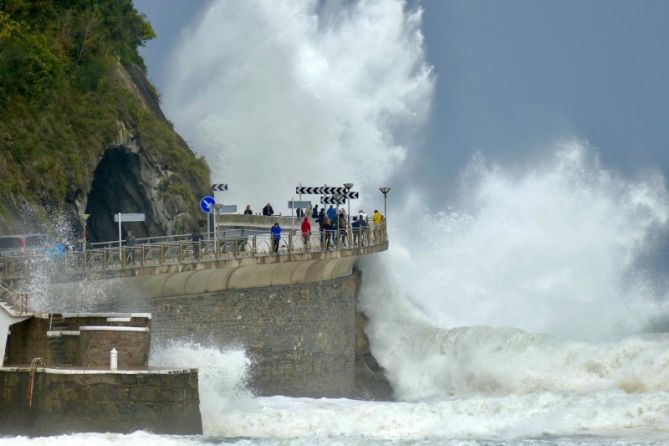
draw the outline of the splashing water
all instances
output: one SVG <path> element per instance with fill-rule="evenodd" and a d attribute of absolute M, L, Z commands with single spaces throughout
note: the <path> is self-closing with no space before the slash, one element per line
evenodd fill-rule
<path fill-rule="evenodd" d="M 226 431 L 229 427 L 225 422 L 221 422 L 222 414 L 249 403 L 252 395 L 246 386 L 248 369 L 250 362 L 243 350 L 235 349 L 222 350 L 218 348 L 204 346 L 194 343 L 177 341 L 173 341 L 160 346 L 153 346 L 149 365 L 156 367 L 189 367 L 198 369 L 200 403 L 204 430 L 209 431 L 214 425 Z"/>
<path fill-rule="evenodd" d="M 669 347 L 666 336 L 651 340 L 624 337 L 644 331 L 648 323 L 669 313 L 666 299 L 648 284 L 648 274 L 638 268 L 639 260 L 655 247 L 650 244 L 654 232 L 666 230 L 669 202 L 663 179 L 655 174 L 637 182 L 624 179 L 603 168 L 583 145 L 569 144 L 542 165 L 516 173 L 499 167 L 489 168 L 479 162 L 468 173 L 463 183 L 462 210 L 431 213 L 410 202 L 397 222 L 394 241 L 401 249 L 391 249 L 381 262 L 366 258 L 364 268 L 368 279 L 362 293 L 362 306 L 372 321 L 368 330 L 375 356 L 386 368 L 399 395 L 409 400 L 472 393 L 521 393 L 544 390 L 586 393 L 604 388 L 667 390 L 661 383 L 669 372 L 666 352 Z M 413 225 L 434 228 L 428 237 L 418 238 L 415 231 L 406 230 Z M 559 338 L 599 341 L 608 339 L 616 342 L 586 344 L 563 341 Z M 555 338 L 535 335 L 517 329 L 559 336 Z"/>
<path fill-rule="evenodd" d="M 425 350 L 439 345 L 445 351 L 458 345 L 462 353 L 475 344 L 482 350 L 480 360 L 486 360 L 484 353 L 494 353 L 485 364 L 459 363 L 462 368 L 471 365 L 470 371 L 482 380 L 486 370 L 500 378 L 506 391 L 526 389 L 506 395 L 479 395 L 473 394 L 461 399 L 444 398 L 398 403 L 279 397 L 254 398 L 245 386 L 249 363 L 242 350 L 223 350 L 190 343 L 171 343 L 152 353 L 151 365 L 166 367 L 198 367 L 200 371 L 200 393 L 204 430 L 207 437 L 250 437 L 255 439 L 243 444 L 265 444 L 263 439 L 294 439 L 290 444 L 310 444 L 337 439 L 342 444 L 359 444 L 363 442 L 431 439 L 443 437 L 491 436 L 560 434 L 583 430 L 611 430 L 623 425 L 632 430 L 652 425 L 668 427 L 664 415 L 669 413 L 669 400 L 664 392 L 649 392 L 666 389 L 667 375 L 666 367 L 668 339 L 653 341 L 640 339 L 612 348 L 610 354 L 585 344 L 560 344 L 554 340 L 513 330 L 501 336 L 492 329 L 468 329 L 458 334 L 448 334 L 454 339 L 436 342 L 417 335 L 414 345 L 423 342 L 424 349 L 414 349 L 415 358 L 434 358 L 434 354 Z M 486 368 L 507 354 L 498 348 L 514 337 L 512 354 L 531 360 L 531 356 L 544 354 L 545 370 L 526 371 L 524 376 L 504 377 L 514 366 Z M 647 392 L 625 393 L 618 385 L 634 375 L 651 377 L 655 387 Z M 636 357 L 637 366 L 649 368 L 635 370 L 627 361 Z M 533 389 L 525 380 L 529 377 L 542 387 Z M 151 445 L 153 439 L 142 434 L 141 438 Z M 576 388 L 576 394 L 560 395 Z M 476 389 L 490 394 L 483 386 Z M 608 408 L 598 415 L 600 407 Z M 559 418 L 563 412 L 570 415 Z"/>
<path fill-rule="evenodd" d="M 392 249 L 384 259 L 383 269 L 376 268 L 373 283 L 383 282 L 378 273 L 392 271 L 393 278 L 385 293 L 400 288 L 398 299 L 408 299 L 430 317 L 431 322 L 441 327 L 468 325 L 510 326 L 532 331 L 585 339 L 607 339 L 639 332 L 652 316 L 667 312 L 666 305 L 650 286 L 646 272 L 637 268 L 638 261 L 655 248 L 650 242 L 655 232 L 665 231 L 669 212 L 669 196 L 660 175 L 652 175 L 637 182 L 626 180 L 600 166 L 583 145 L 572 144 L 559 150 L 554 157 L 523 172 L 515 173 L 500 167 L 488 168 L 478 165 L 471 169 L 464 183 L 460 210 L 428 211 L 412 200 L 397 217 L 392 243 L 401 249 Z M 429 228 L 427 234 L 414 228 Z"/>
<path fill-rule="evenodd" d="M 556 149 L 556 156 L 522 170 L 475 161 L 464 177 L 459 204 L 423 204 L 417 190 L 391 215 L 391 251 L 361 261 L 365 276 L 360 305 L 370 317 L 368 333 L 374 355 L 385 368 L 402 403 L 252 396 L 244 384 L 249 363 L 243 352 L 176 343 L 156 350 L 151 359 L 152 366 L 200 367 L 200 391 L 205 437 L 180 438 L 146 434 L 61 436 L 63 442 L 107 444 L 219 444 L 219 436 L 247 436 L 228 442 L 244 444 L 287 444 L 375 444 L 660 444 L 664 442 L 618 441 L 625 433 L 662 435 L 669 431 L 668 362 L 669 340 L 665 335 L 640 335 L 649 319 L 667 313 L 663 299 L 650 286 L 638 262 L 651 247 L 650 236 L 666 226 L 668 211 L 666 186 L 658 175 L 631 182 L 600 166 L 582 143 Z M 214 0 L 198 27 L 184 37 L 165 96 L 166 111 L 186 139 L 209 160 L 214 178 L 231 184 L 227 202 L 262 204 L 287 200 L 299 181 L 307 185 L 352 181 L 364 193 L 390 180 L 415 149 L 406 141 L 425 124 L 435 80 L 425 60 L 420 26 L 421 10 L 407 11 L 400 0 L 367 0 L 330 8 L 315 1 L 234 1 Z M 579 435 L 612 434 L 614 441 Z M 11 444 L 27 444 L 24 439 L 10 439 Z"/>
<path fill-rule="evenodd" d="M 253 398 L 243 410 L 213 415 L 207 429 L 210 434 L 279 438 L 318 436 L 362 436 L 366 442 L 375 439 L 418 439 L 465 436 L 519 436 L 666 427 L 667 337 L 639 335 L 653 318 L 668 313 L 663 298 L 651 287 L 639 261 L 653 248 L 649 238 L 665 228 L 669 214 L 668 195 L 662 177 L 654 174 L 634 182 L 598 164 L 594 150 L 581 143 L 568 143 L 552 150 L 554 155 L 527 168 L 491 167 L 477 158 L 464 175 L 459 203 L 423 203 L 421 190 L 409 193 L 402 204 L 393 203 L 390 252 L 360 260 L 365 276 L 359 304 L 371 319 L 367 330 L 374 355 L 385 368 L 403 404 L 281 398 Z M 236 2 L 216 0 L 178 50 L 165 97 L 166 109 L 182 135 L 209 160 L 215 181 L 222 179 L 231 185 L 226 202 L 251 203 L 256 212 L 267 200 L 278 204 L 291 197 L 294 186 L 352 181 L 363 192 L 364 208 L 372 202 L 366 192 L 392 180 L 402 164 L 410 160 L 416 148 L 409 142 L 426 122 L 435 79 L 425 58 L 420 30 L 421 10 L 407 11 L 403 2 L 388 0 L 362 1 L 330 8 L 317 2 Z"/>
<path fill-rule="evenodd" d="M 375 191 L 403 162 L 409 149 L 400 136 L 409 137 L 398 129 L 418 130 L 426 118 L 434 83 L 430 67 L 425 63 L 420 30 L 421 10 L 405 12 L 403 3 L 393 0 L 366 1 L 339 8 L 320 8 L 317 1 L 298 2 L 283 0 L 269 2 L 258 0 L 241 2 L 220 0 L 213 3 L 196 29 L 187 36 L 176 55 L 164 100 L 165 108 L 186 140 L 207 157 L 214 180 L 223 179 L 231 186 L 224 199 L 229 203 L 252 203 L 256 212 L 269 200 L 278 212 L 300 183 L 310 186 L 337 185 L 351 181 L 369 201 L 369 191 Z"/>

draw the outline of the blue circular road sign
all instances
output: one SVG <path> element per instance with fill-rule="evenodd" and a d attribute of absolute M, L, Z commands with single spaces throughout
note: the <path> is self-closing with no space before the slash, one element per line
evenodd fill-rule
<path fill-rule="evenodd" d="M 201 199 L 200 204 L 200 209 L 205 213 L 212 213 L 214 209 L 216 203 L 214 198 L 210 196 L 205 196 Z"/>

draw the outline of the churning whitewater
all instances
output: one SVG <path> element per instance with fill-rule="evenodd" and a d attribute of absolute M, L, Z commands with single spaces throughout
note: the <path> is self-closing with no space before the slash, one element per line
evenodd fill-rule
<path fill-rule="evenodd" d="M 201 437 L 159 436 L 141 432 L 130 435 L 84 434 L 47 439 L 6 439 L 6 445 L 86 444 L 115 445 L 219 444 L 227 436 L 226 444 L 407 444 L 584 445 L 669 443 L 669 322 L 666 289 L 654 269 L 648 267 L 667 231 L 669 196 L 663 177 L 653 171 L 638 179 L 627 179 L 597 162 L 596 149 L 574 141 L 546 148 L 546 158 L 511 167 L 477 157 L 461 175 L 457 202 L 427 203 L 395 174 L 417 154 L 413 141 L 427 120 L 436 77 L 425 59 L 420 9 L 410 9 L 400 0 L 364 0 L 353 2 L 216 0 L 182 39 L 164 98 L 167 112 L 179 131 L 211 163 L 213 180 L 225 179 L 230 185 L 230 203 L 285 203 L 299 181 L 309 185 L 355 183 L 363 195 L 359 206 L 368 211 L 379 205 L 377 187 L 387 183 L 410 192 L 393 195 L 389 252 L 360 262 L 364 275 L 359 305 L 370 318 L 368 333 L 373 353 L 385 370 L 399 401 L 387 402 L 253 396 L 245 384 L 249 360 L 242 350 L 184 343 L 169 345 L 152 352 L 151 365 L 200 367 L 200 395 L 205 435 Z M 444 178 L 444 189 L 456 183 Z"/>
<path fill-rule="evenodd" d="M 637 180 L 627 179 L 599 164 L 595 149 L 574 140 L 543 150 L 550 155 L 525 167 L 497 165 L 478 157 L 461 176 L 459 201 L 452 203 L 424 203 L 420 191 L 411 191 L 393 202 L 390 252 L 363 262 L 364 282 L 360 305 L 371 318 L 368 330 L 374 355 L 385 368 L 401 403 L 241 397 L 238 383 L 224 391 L 208 373 L 202 391 L 207 435 L 273 438 L 359 438 L 383 440 L 407 440 L 597 435 L 623 437 L 629 433 L 662 437 L 669 428 L 669 338 L 654 328 L 666 326 L 667 306 L 663 289 L 642 265 L 652 256 L 656 239 L 667 230 L 669 198 L 663 177 L 653 172 Z M 396 172 L 418 154 L 413 142 L 428 117 L 435 77 L 425 59 L 419 9 L 408 9 L 402 1 L 373 0 L 356 2 L 214 2 L 178 49 L 164 104 L 177 127 L 210 162 L 214 178 L 225 178 L 231 185 L 229 200 L 241 203 L 285 202 L 298 181 L 309 184 L 354 182 L 363 193 L 360 207 L 379 206 L 375 188 L 387 182 L 400 186 Z M 444 188 L 455 184 L 444 178 Z"/>

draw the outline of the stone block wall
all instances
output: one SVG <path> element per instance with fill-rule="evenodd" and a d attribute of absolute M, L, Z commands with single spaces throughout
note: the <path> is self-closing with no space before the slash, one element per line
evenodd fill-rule
<path fill-rule="evenodd" d="M 122 372 L 60 371 L 52 369 L 36 369 L 31 407 L 28 400 L 29 368 L 16 369 L 6 368 L 0 371 L 0 435 L 29 435 L 38 436 L 63 434 L 73 432 L 115 432 L 126 433 L 143 430 L 164 434 L 202 434 L 201 415 L 199 409 L 198 382 L 197 371 L 192 369 L 163 371 Z"/>
<path fill-rule="evenodd" d="M 150 317 L 136 315 L 96 315 L 92 314 L 68 315 L 53 314 L 36 316 L 11 326 L 5 357 L 4 365 L 29 365 L 33 358 L 42 358 L 44 365 L 57 367 L 62 366 L 85 366 L 109 368 L 109 351 L 115 347 L 119 352 L 118 362 L 119 368 L 147 368 L 150 346 Z M 80 336 L 81 326 L 101 326 L 104 333 L 88 334 Z M 86 355 L 85 363 L 81 358 Z"/>
<path fill-rule="evenodd" d="M 146 299 L 147 308 L 133 309 L 133 311 L 150 311 L 153 317 L 152 324 L 153 343 L 170 340 L 191 340 L 214 346 L 243 346 L 252 359 L 250 385 L 260 395 L 350 397 L 354 389 L 355 353 L 355 317 L 357 284 L 354 275 L 325 282 L 290 286 L 234 290 L 196 295 Z"/>
<path fill-rule="evenodd" d="M 33 358 L 39 357 L 46 360 L 48 355 L 47 338 L 47 332 L 49 325 L 48 319 L 38 318 L 31 318 L 27 320 L 10 326 L 10 334 L 8 338 L 5 356 L 5 365 L 29 365 Z"/>
<path fill-rule="evenodd" d="M 150 348 L 150 336 L 148 328 L 140 327 L 116 327 L 94 326 L 81 326 L 80 331 L 80 350 L 81 366 L 86 367 L 107 369 L 110 365 L 110 352 L 114 347 L 118 353 L 118 369 L 147 368 Z"/>

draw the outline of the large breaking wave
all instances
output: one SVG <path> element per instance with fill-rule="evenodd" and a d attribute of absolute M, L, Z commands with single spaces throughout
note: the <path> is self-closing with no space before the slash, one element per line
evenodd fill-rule
<path fill-rule="evenodd" d="M 438 436 L 517 436 L 666 428 L 669 338 L 652 330 L 668 320 L 663 287 L 644 265 L 666 233 L 669 210 L 669 196 L 662 176 L 653 172 L 633 180 L 599 164 L 595 149 L 576 141 L 543 150 L 551 155 L 521 167 L 475 159 L 462 175 L 460 200 L 450 203 L 424 203 L 419 190 L 404 195 L 401 204 L 394 194 L 390 252 L 361 261 L 365 276 L 360 305 L 370 317 L 368 333 L 374 355 L 385 368 L 402 404 L 279 398 L 246 398 L 232 411 L 215 410 L 226 402 L 205 403 L 208 433 L 280 438 L 310 435 L 348 435 L 375 438 L 423 439 Z M 283 204 L 299 181 L 309 186 L 350 181 L 363 192 L 362 207 L 379 206 L 377 186 L 398 180 L 395 174 L 417 154 L 411 138 L 426 124 L 435 80 L 426 61 L 420 29 L 421 9 L 408 10 L 402 1 L 370 0 L 355 2 L 230 1 L 216 0 L 178 48 L 164 103 L 178 130 L 211 164 L 213 179 L 231 184 L 226 203 L 252 204 L 256 211 L 267 201 Z"/>

